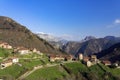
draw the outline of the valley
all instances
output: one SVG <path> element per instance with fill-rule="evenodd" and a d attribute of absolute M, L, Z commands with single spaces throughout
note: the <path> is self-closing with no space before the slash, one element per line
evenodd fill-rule
<path fill-rule="evenodd" d="M 0 0 L 0 80 L 120 80 L 120 0 Z"/>
<path fill-rule="evenodd" d="M 0 19 L 0 70 L 0 79 L 3 80 L 120 80 L 120 61 L 118 55 L 119 57 L 120 47 L 120 39 L 119 37 L 109 36 L 103 38 L 87 37 L 83 40 L 79 42 L 71 41 L 64 40 L 60 38 L 48 37 L 49 35 L 45 34 L 41 36 L 44 37 L 45 35 L 47 39 L 43 38 L 43 39 L 39 36 L 38 35 L 33 33 L 24 26 L 23 26 L 11 19 L 10 18 L 1 16 Z"/>

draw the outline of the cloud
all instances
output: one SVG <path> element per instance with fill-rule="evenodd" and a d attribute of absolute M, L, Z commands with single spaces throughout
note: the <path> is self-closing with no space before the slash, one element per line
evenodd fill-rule
<path fill-rule="evenodd" d="M 120 24 L 120 19 L 116 19 L 114 23 L 116 24 Z"/>
<path fill-rule="evenodd" d="M 48 33 L 42 32 L 33 32 L 36 34 L 47 34 L 52 36 L 56 36 L 52 33 Z"/>
<path fill-rule="evenodd" d="M 64 34 L 60 36 L 61 38 L 69 41 L 77 41 L 81 40 L 81 39 L 80 35 L 72 35 L 68 34 Z"/>
<path fill-rule="evenodd" d="M 115 21 L 111 24 L 106 26 L 108 27 L 106 28 L 113 28 L 120 27 L 120 19 L 118 19 L 114 20 Z"/>
<path fill-rule="evenodd" d="M 73 39 L 73 36 L 72 35 L 64 34 L 61 36 L 60 37 L 64 39 L 69 40 Z"/>

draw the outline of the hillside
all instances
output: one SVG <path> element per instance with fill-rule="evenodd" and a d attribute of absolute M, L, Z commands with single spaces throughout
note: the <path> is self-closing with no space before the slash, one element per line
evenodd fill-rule
<path fill-rule="evenodd" d="M 40 38 L 36 35 L 34 34 L 28 29 L 24 26 L 18 23 L 10 18 L 2 16 L 0 16 L 0 41 L 4 41 L 15 47 L 22 46 L 28 48 L 36 48 L 42 52 L 45 53 L 61 53 L 59 50 L 55 49 L 50 44 L 44 40 Z"/>
<path fill-rule="evenodd" d="M 27 80 L 34 80 L 32 79 L 39 80 L 120 80 L 120 76 L 119 78 L 120 72 L 119 74 L 115 74 L 120 71 L 119 69 L 112 69 L 108 67 L 101 64 L 99 64 L 89 67 L 89 68 L 79 62 L 74 62 L 72 63 L 67 63 L 61 66 L 60 65 L 53 67 L 51 67 L 40 69 L 36 71 L 30 75 L 26 78 L 24 79 Z"/>
<path fill-rule="evenodd" d="M 84 42 L 74 42 L 76 41 L 72 42 L 71 41 L 67 43 L 67 44 L 62 47 L 62 50 L 68 53 L 75 54 L 73 55 L 78 55 L 79 53 L 83 53 L 85 55 L 89 55 L 100 52 L 101 51 L 108 48 L 116 43 L 120 42 L 120 38 L 118 37 L 108 36 L 104 38 L 92 39 L 89 40 Z"/>
<path fill-rule="evenodd" d="M 120 43 L 118 43 L 116 44 L 105 50 L 104 50 L 97 54 L 98 58 L 103 59 L 107 59 L 111 61 L 112 62 L 114 62 L 119 61 L 120 63 Z"/>
<path fill-rule="evenodd" d="M 19 62 L 17 63 L 12 64 L 12 65 L 5 68 L 4 69 L 0 69 L 0 79 L 7 80 L 120 80 L 120 69 L 118 68 L 111 68 L 100 63 L 93 65 L 90 67 L 88 67 L 80 61 L 71 61 L 53 62 L 49 62 L 48 56 L 46 55 L 31 54 L 27 55 L 22 55 L 16 54 L 19 58 Z M 0 59 L 0 62 L 3 62 L 4 60 L 9 58 L 13 56 L 12 54 L 10 55 L 11 51 L 4 49 L 0 48 L 0 57 L 8 57 L 6 58 Z"/>

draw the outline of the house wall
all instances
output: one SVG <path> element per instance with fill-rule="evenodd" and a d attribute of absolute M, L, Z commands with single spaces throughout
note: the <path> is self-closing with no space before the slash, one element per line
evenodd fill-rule
<path fill-rule="evenodd" d="M 16 63 L 20 61 L 18 60 L 20 59 L 16 58 L 11 61 L 14 63 Z"/>
<path fill-rule="evenodd" d="M 83 54 L 79 54 L 79 60 L 83 60 Z"/>
<path fill-rule="evenodd" d="M 21 54 L 25 54 L 29 53 L 29 50 L 19 50 L 18 52 Z"/>
<path fill-rule="evenodd" d="M 12 45 L 11 47 L 10 45 L 6 43 L 2 43 L 1 42 L 0 47 L 8 49 L 12 49 Z"/>
<path fill-rule="evenodd" d="M 88 67 L 92 66 L 92 63 L 89 61 L 87 61 L 87 65 Z"/>
<path fill-rule="evenodd" d="M 3 69 L 12 65 L 12 62 L 7 62 L 9 63 L 1 63 L 1 69 Z M 3 66 L 4 66 L 4 67 L 3 68 Z"/>

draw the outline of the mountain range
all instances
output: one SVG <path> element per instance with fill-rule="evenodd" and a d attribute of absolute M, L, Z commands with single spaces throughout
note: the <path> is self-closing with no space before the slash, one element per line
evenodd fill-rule
<path fill-rule="evenodd" d="M 119 42 L 120 42 L 120 37 L 108 36 L 107 36 L 103 38 L 98 38 L 91 36 L 87 36 L 83 39 L 80 41 L 70 41 L 64 40 L 64 39 L 49 35 L 50 34 L 39 34 L 41 33 L 37 34 L 38 36 L 46 40 L 52 45 L 56 48 L 58 48 L 65 52 L 69 54 L 72 54 L 76 56 L 80 53 L 83 53 L 85 55 L 90 55 L 92 54 L 101 52 L 103 50 L 107 49 L 113 45 Z"/>
<path fill-rule="evenodd" d="M 85 55 L 91 55 L 92 54 L 101 52 L 101 51 L 106 49 L 119 42 L 120 42 L 120 37 L 108 36 L 107 36 L 103 38 L 96 38 L 92 39 L 82 42 L 75 42 L 71 41 L 73 42 L 68 42 L 67 44 L 62 47 L 62 50 L 68 53 L 75 54 L 73 55 L 78 55 L 79 53 L 83 53 Z"/>

